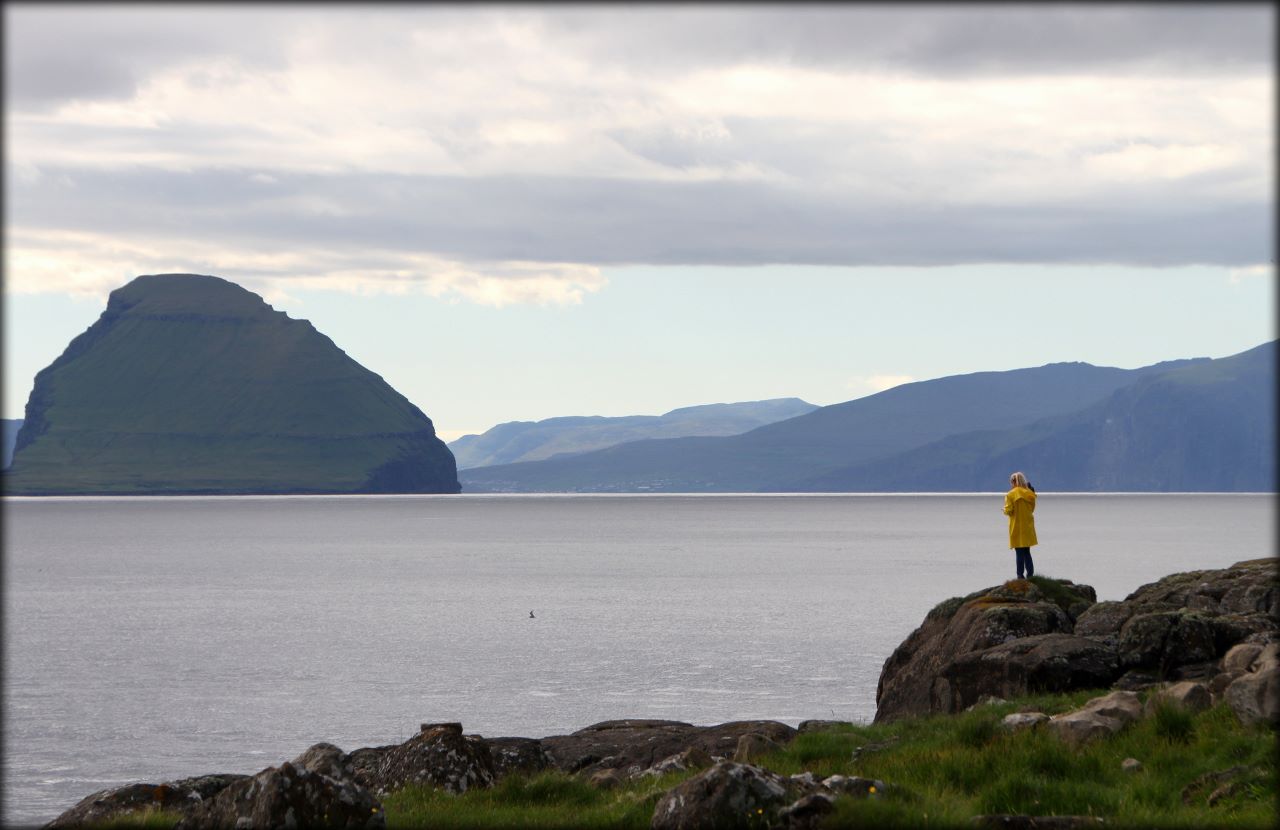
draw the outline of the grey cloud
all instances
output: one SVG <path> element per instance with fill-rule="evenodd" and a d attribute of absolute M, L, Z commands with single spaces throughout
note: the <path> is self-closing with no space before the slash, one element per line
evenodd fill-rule
<path fill-rule="evenodd" d="M 330 175 L 273 173 L 275 185 L 254 180 L 247 170 L 206 170 L 191 172 L 45 170 L 47 180 L 68 181 L 75 199 L 47 184 L 11 182 L 10 227 L 18 233 L 25 229 L 81 230 L 119 236 L 122 240 L 195 239 L 237 250 L 384 250 L 438 255 L 468 261 L 523 260 L 595 264 L 748 264 L 933 265 L 988 262 L 1044 262 L 1161 265 L 1204 263 L 1238 266 L 1272 258 L 1272 207 L 1262 201 L 1225 204 L 1194 198 L 1170 184 L 1152 184 L 1081 204 L 1053 199 L 994 206 L 925 199 L 898 205 L 758 182 L 667 182 L 565 177 L 464 177 L 356 174 Z M 315 203 L 345 206 L 350 213 L 339 216 L 309 209 Z"/>
<path fill-rule="evenodd" d="M 1275 11 L 1269 4 L 1013 5 L 836 4 L 799 6 L 575 8 L 537 15 L 547 28 L 602 60 L 647 66 L 660 71 L 663 65 L 761 61 L 813 66 L 872 67 L 930 74 L 962 74 L 1146 70 L 1214 72 L 1274 64 Z"/>
<path fill-rule="evenodd" d="M 820 5 L 810 6 L 576 6 L 455 8 L 447 6 L 203 6 L 52 5 L 6 3 L 6 88 L 10 105 L 37 109 L 75 98 L 127 97 L 154 72 L 191 59 L 230 56 L 250 66 L 287 66 L 295 42 L 305 39 L 337 61 L 400 61 L 416 48 L 409 36 L 414 27 L 450 35 L 508 20 L 533 26 L 556 50 L 582 55 L 597 64 L 656 74 L 737 62 L 780 63 L 819 67 L 868 68 L 937 75 L 1052 72 L 1144 71 L 1212 73 L 1273 66 L 1275 13 L 1268 4 L 1041 6 Z"/>
<path fill-rule="evenodd" d="M 285 55 L 280 49 L 284 34 L 297 29 L 304 18 L 276 13 L 269 17 L 237 15 L 234 7 L 93 5 L 8 3 L 5 7 L 5 83 L 8 105 L 26 109 L 44 109 L 68 100 L 128 98 L 155 72 L 194 59 L 231 56 L 254 68 L 285 66 Z"/>

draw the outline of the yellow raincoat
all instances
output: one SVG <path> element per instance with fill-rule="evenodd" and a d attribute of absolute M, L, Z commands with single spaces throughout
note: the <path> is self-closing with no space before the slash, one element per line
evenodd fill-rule
<path fill-rule="evenodd" d="M 1009 516 L 1009 547 L 1014 548 L 1035 546 L 1037 542 L 1033 516 L 1036 500 L 1036 494 L 1027 488 L 1015 487 L 1006 494 L 1004 509 L 1004 513 Z"/>

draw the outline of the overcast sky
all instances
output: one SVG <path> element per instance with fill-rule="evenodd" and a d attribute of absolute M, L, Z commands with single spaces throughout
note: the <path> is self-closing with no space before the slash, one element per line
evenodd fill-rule
<path fill-rule="evenodd" d="M 1274 337 L 1275 14 L 1270 5 L 650 6 L 51 5 L 6 3 L 5 417 L 19 417 L 33 376 L 100 313 L 107 292 L 141 273 L 205 272 L 236 280 L 296 317 L 306 317 L 422 407 L 447 437 L 510 420 L 573 414 L 644 414 L 696 403 L 796 395 L 826 405 L 904 380 L 1081 358 L 1120 366 L 1195 355 L 1223 356 Z M 1007 350 L 1008 326 L 1026 333 L 1021 349 Z"/>

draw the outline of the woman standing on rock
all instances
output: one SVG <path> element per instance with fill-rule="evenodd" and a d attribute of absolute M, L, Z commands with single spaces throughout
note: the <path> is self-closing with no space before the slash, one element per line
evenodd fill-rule
<path fill-rule="evenodd" d="M 1033 577 L 1034 571 L 1030 548 L 1037 544 L 1033 515 L 1036 502 L 1036 494 L 1029 486 L 1023 472 L 1014 472 L 1010 478 L 1011 488 L 1005 497 L 1004 512 L 1009 518 L 1009 547 L 1015 550 L 1017 577 L 1021 579 Z"/>

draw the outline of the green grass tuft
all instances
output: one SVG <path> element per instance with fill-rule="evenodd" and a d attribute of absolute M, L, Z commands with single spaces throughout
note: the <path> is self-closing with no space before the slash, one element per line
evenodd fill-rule
<path fill-rule="evenodd" d="M 1089 598 L 1072 590 L 1061 581 L 1045 575 L 1031 576 L 1029 579 L 1046 597 L 1050 601 L 1057 605 L 1065 612 L 1073 605 L 1080 602 L 1090 602 Z"/>
<path fill-rule="evenodd" d="M 1270 828 L 1277 825 L 1276 733 L 1264 727 L 1243 727 L 1224 704 L 1196 714 L 1174 709 L 1161 715 L 1161 708 L 1112 737 L 1073 750 L 1042 728 L 1009 734 L 998 726 L 1003 715 L 1025 708 L 1053 714 L 1074 709 L 1101 692 L 1088 690 L 1057 695 L 1042 695 L 981 707 L 962 714 L 909 719 L 885 724 L 846 725 L 799 735 L 787 746 L 757 764 L 785 776 L 808 770 L 820 778 L 836 773 L 882 779 L 889 787 L 876 799 L 839 798 L 823 828 L 885 827 L 972 828 L 972 816 L 991 813 L 1096 815 L 1113 828 Z M 552 771 L 532 777 L 511 776 L 492 789 L 455 796 L 410 787 L 384 799 L 388 826 L 455 828 L 507 827 L 648 828 L 656 803 L 665 791 L 697 773 L 687 772 L 629 782 L 611 791 L 596 790 L 578 778 Z M 1198 777 L 1239 766 L 1233 786 L 1221 791 L 1221 781 L 1198 787 L 1184 804 L 1183 793 Z M 1121 764 L 1128 756 L 1142 761 L 1143 769 L 1135 773 L 1122 771 Z"/>
<path fill-rule="evenodd" d="M 1167 740 L 1185 744 L 1189 742 L 1194 732 L 1194 717 L 1190 712 L 1175 703 L 1165 700 L 1161 700 L 1156 703 L 1152 714 L 1154 731 L 1157 735 Z"/>

